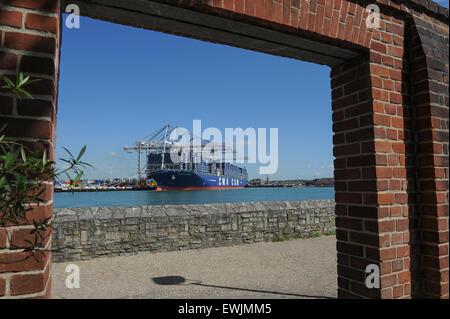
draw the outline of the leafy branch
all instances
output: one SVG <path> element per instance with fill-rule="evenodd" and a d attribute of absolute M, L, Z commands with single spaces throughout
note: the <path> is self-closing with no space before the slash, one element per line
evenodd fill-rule
<path fill-rule="evenodd" d="M 50 220 L 47 216 L 41 220 L 29 220 L 27 214 L 36 206 L 46 203 L 45 194 L 45 182 L 54 180 L 63 174 L 69 179 L 71 188 L 79 182 L 83 175 L 83 169 L 93 166 L 80 160 L 88 147 L 84 145 L 76 158 L 68 149 L 64 148 L 68 155 L 67 159 L 63 158 L 59 159 L 69 164 L 67 168 L 60 170 L 55 169 L 55 162 L 48 159 L 45 149 L 41 154 L 37 151 L 30 151 L 23 145 L 15 141 L 6 139 L 6 135 L 0 135 L 0 227 L 19 225 L 28 225 L 32 223 L 34 227 L 30 232 L 34 240 L 23 239 L 31 246 L 24 249 L 26 251 L 33 251 L 38 248 L 44 248 L 45 233 L 50 226 Z M 15 83 L 6 77 L 1 75 L 6 84 L 1 88 L 6 88 L 15 94 L 20 101 L 23 97 L 32 98 L 31 94 L 24 89 L 24 87 L 39 80 L 31 80 L 28 76 L 24 77 L 22 73 L 18 73 Z M 5 129 L 6 125 L 0 128 L 0 133 Z"/>
<path fill-rule="evenodd" d="M 3 75 L 0 77 L 5 81 L 6 85 L 3 85 L 2 88 L 7 89 L 8 89 L 13 93 L 14 93 L 19 100 L 22 100 L 22 95 L 23 95 L 28 98 L 32 99 L 33 97 L 30 93 L 26 91 L 23 87 L 37 82 L 41 80 L 39 79 L 30 80 L 30 77 L 28 76 L 24 78 L 24 76 L 21 72 L 17 72 L 16 79 L 15 83 L 7 77 Z"/>

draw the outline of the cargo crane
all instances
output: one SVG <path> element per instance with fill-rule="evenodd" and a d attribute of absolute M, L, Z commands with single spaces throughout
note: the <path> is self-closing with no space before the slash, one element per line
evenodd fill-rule
<path fill-rule="evenodd" d="M 136 141 L 134 145 L 124 146 L 123 149 L 128 153 L 132 153 L 132 151 L 137 151 L 138 155 L 138 166 L 137 175 L 140 181 L 146 170 L 143 168 L 141 155 L 145 150 L 146 160 L 148 159 L 149 152 L 161 153 L 162 158 L 161 163 L 161 170 L 165 169 L 165 158 L 166 150 L 172 146 L 174 141 L 167 140 L 168 138 L 174 130 L 175 130 L 179 127 L 167 124 L 146 137 L 142 140 Z M 190 147 L 193 152 L 196 149 L 201 149 L 211 141 L 200 138 L 196 138 L 193 136 L 190 140 L 191 144 Z M 218 143 L 214 145 L 215 149 L 219 149 L 222 155 L 231 151 L 222 144 L 224 143 Z M 194 143 L 198 143 L 199 140 L 201 145 L 193 144 Z M 180 140 L 183 136 L 182 134 L 179 138 Z M 236 151 L 231 152 L 236 154 Z"/>
<path fill-rule="evenodd" d="M 143 139 L 145 140 L 136 141 L 134 145 L 128 146 L 124 146 L 123 149 L 128 153 L 132 153 L 131 151 L 138 151 L 138 172 L 137 170 L 138 179 L 141 180 L 143 171 L 142 168 L 141 154 L 144 150 L 147 158 L 148 158 L 148 152 L 151 150 L 163 150 L 163 155 L 165 150 L 166 145 L 167 137 L 176 127 L 172 128 L 169 124 L 167 124 L 156 131 L 152 134 Z"/>

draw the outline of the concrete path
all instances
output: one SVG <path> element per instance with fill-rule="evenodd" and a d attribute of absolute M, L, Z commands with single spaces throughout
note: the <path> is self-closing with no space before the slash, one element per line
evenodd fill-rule
<path fill-rule="evenodd" d="M 249 244 L 236 246 L 161 253 L 146 253 L 141 255 L 99 258 L 87 261 L 72 262 L 80 267 L 80 288 L 67 289 L 65 285 L 67 263 L 53 263 L 52 278 L 52 298 L 227 298 L 335 298 L 337 289 L 336 252 L 336 240 L 334 236 L 323 236 L 316 238 L 291 240 L 282 242 L 272 242 Z"/>

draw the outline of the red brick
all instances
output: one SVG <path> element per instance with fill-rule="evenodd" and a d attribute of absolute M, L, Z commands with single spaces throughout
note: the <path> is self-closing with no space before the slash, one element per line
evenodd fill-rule
<path fill-rule="evenodd" d="M 15 249 L 26 248 L 30 247 L 30 242 L 35 243 L 37 239 L 37 244 L 41 244 L 44 248 L 48 242 L 51 238 L 51 229 L 50 227 L 45 231 L 40 232 L 41 238 L 37 238 L 35 233 L 31 233 L 31 229 L 16 229 L 12 230 L 10 247 Z"/>
<path fill-rule="evenodd" d="M 333 153 L 335 157 L 338 157 L 348 155 L 358 154 L 359 152 L 359 144 L 346 144 L 348 145 L 339 146 L 335 146 L 333 149 Z"/>
<path fill-rule="evenodd" d="M 410 246 L 404 246 L 402 247 L 398 247 L 397 250 L 397 257 L 406 257 L 410 256 Z M 398 226 L 398 222 L 397 220 L 397 224 Z"/>
<path fill-rule="evenodd" d="M 349 229 L 358 230 L 362 230 L 362 221 L 361 219 L 347 218 L 342 218 L 338 216 L 337 218 L 336 216 L 336 226 L 342 229 Z"/>
<path fill-rule="evenodd" d="M 342 203 L 353 203 L 355 204 L 362 203 L 362 198 L 361 194 L 355 193 L 342 193 L 336 192 L 335 195 L 336 201 Z"/>
<path fill-rule="evenodd" d="M 401 184 L 399 180 L 390 180 L 389 183 L 389 189 L 392 190 L 401 190 Z"/>
<path fill-rule="evenodd" d="M 393 38 L 391 34 L 385 32 L 381 32 L 381 37 L 382 41 L 389 44 L 393 42 L 392 41 Z"/>
<path fill-rule="evenodd" d="M 347 160 L 347 166 L 350 167 L 355 167 L 370 166 L 375 164 L 375 157 L 372 155 L 360 155 L 362 156 L 349 157 Z"/>
<path fill-rule="evenodd" d="M 316 20 L 315 31 L 318 33 L 322 33 L 322 30 L 324 22 L 324 7 L 320 6 L 318 6 L 317 9 L 317 16 Z"/>
<path fill-rule="evenodd" d="M 264 4 L 264 0 L 255 0 L 255 15 L 259 18 L 264 18 L 265 14 Z"/>
<path fill-rule="evenodd" d="M 380 42 L 374 41 L 372 41 L 371 46 L 371 50 L 385 54 L 386 52 L 386 45 Z"/>
<path fill-rule="evenodd" d="M 378 77 L 372 76 L 371 78 L 372 86 L 375 87 L 379 88 L 383 88 L 383 79 L 377 76 Z"/>
<path fill-rule="evenodd" d="M 21 295 L 26 294 L 37 293 L 45 290 L 49 279 L 49 266 L 43 273 L 33 274 L 22 274 L 12 275 L 10 284 L 11 288 L 11 295 L 15 296 L 16 295 Z"/>
<path fill-rule="evenodd" d="M 53 199 L 53 185 L 51 184 L 42 184 L 40 188 L 35 189 L 34 191 L 30 191 L 29 194 L 32 196 L 34 196 L 38 194 L 42 191 L 42 192 L 39 197 L 41 199 L 45 202 L 48 202 Z"/>
<path fill-rule="evenodd" d="M 308 16 L 308 29 L 309 31 L 313 31 L 313 32 L 315 31 L 315 27 L 316 15 L 313 13 L 309 13 Z"/>
<path fill-rule="evenodd" d="M 349 206 L 348 209 L 348 215 L 352 217 L 366 218 L 370 218 L 375 219 L 379 217 L 379 211 L 380 210 L 375 207 L 363 206 Z"/>
<path fill-rule="evenodd" d="M 403 243 L 403 234 L 401 233 L 394 233 L 390 236 L 392 236 L 391 240 L 391 244 L 394 245 L 400 244 Z M 395 226 L 394 229 L 393 231 L 395 230 Z M 395 221 L 394 224 L 395 225 Z"/>
<path fill-rule="evenodd" d="M 397 282 L 397 275 L 393 274 L 392 275 L 382 276 L 381 281 L 381 288 L 391 287 L 395 285 Z"/>
<path fill-rule="evenodd" d="M 51 292 L 52 282 L 52 278 L 51 276 L 48 278 L 47 287 L 43 295 L 32 297 L 26 299 L 51 299 Z"/>
<path fill-rule="evenodd" d="M 395 231 L 395 221 L 391 220 L 387 220 L 385 221 L 380 221 L 378 224 L 378 229 L 380 233 L 391 232 Z"/>
<path fill-rule="evenodd" d="M 406 150 L 406 145 L 403 143 L 393 143 L 393 151 L 396 153 L 400 154 L 404 154 Z"/>
<path fill-rule="evenodd" d="M 18 57 L 16 54 L 12 53 L 4 52 L 0 52 L 0 69 L 11 69 L 15 70 Z M 3 84 L 3 79 L 2 78 L 2 83 L 1 87 Z M 9 78 L 11 79 L 12 77 L 10 76 Z"/>
<path fill-rule="evenodd" d="M 393 288 L 393 297 L 395 298 L 399 298 L 404 295 L 403 294 L 404 289 L 403 286 L 397 286 Z"/>
<path fill-rule="evenodd" d="M 6 293 L 6 279 L 1 277 L 0 278 L 0 296 L 4 296 Z"/>
<path fill-rule="evenodd" d="M 19 28 L 23 27 L 22 26 L 22 13 L 18 11 L 0 10 L 0 25 L 4 25 Z"/>
<path fill-rule="evenodd" d="M 393 176 L 396 178 L 406 178 L 407 176 L 407 172 L 406 168 L 400 168 L 396 167 L 394 168 L 393 169 Z"/>
<path fill-rule="evenodd" d="M 371 64 L 370 66 L 370 70 L 372 74 L 383 77 L 383 78 L 387 78 L 389 75 L 389 73 L 388 68 L 379 65 Z"/>
<path fill-rule="evenodd" d="M 386 153 L 391 152 L 391 144 L 390 142 L 380 141 L 375 141 L 375 148 L 376 152 Z"/>
<path fill-rule="evenodd" d="M 5 229 L 0 229 L 0 249 L 5 248 L 6 248 L 7 241 L 8 237 L 7 233 Z"/>
<path fill-rule="evenodd" d="M 18 226 L 29 225 L 33 224 L 34 221 L 41 221 L 45 218 L 50 218 L 53 214 L 53 204 L 51 204 L 47 206 L 36 206 L 31 210 L 26 212 L 25 219 L 20 219 L 13 223 L 9 222 L 4 224 L 6 227 L 11 226 Z M 50 190 L 46 188 L 43 194 L 42 195 L 43 198 L 48 199 L 50 194 L 51 194 L 51 190 Z M 36 150 L 40 150 L 37 147 Z M 24 146 L 28 147 L 27 145 Z"/>
<path fill-rule="evenodd" d="M 405 271 L 398 274 L 398 282 L 401 283 L 407 283 L 411 282 L 411 275 L 410 271 Z"/>
<path fill-rule="evenodd" d="M 389 156 L 388 154 L 388 163 L 386 163 L 390 166 L 394 166 L 398 165 L 399 161 L 398 159 L 398 155 L 393 154 L 395 155 L 390 154 Z"/>
<path fill-rule="evenodd" d="M 52 126 L 50 121 L 38 120 L 26 119 L 8 118 L 0 117 L 0 122 L 7 123 L 5 134 L 11 137 L 29 137 L 47 139 L 52 139 Z"/>
<path fill-rule="evenodd" d="M 35 95 L 48 95 L 53 96 L 53 95 L 55 91 L 55 87 L 53 81 L 48 79 L 40 79 L 40 81 L 33 83 L 28 86 L 27 87 L 28 92 L 34 96 Z M 31 77 L 31 79 L 36 79 L 36 77 Z"/>
<path fill-rule="evenodd" d="M 0 96 L 0 115 L 9 115 L 12 113 L 13 109 L 13 99 L 12 97 L 4 96 Z"/>
<path fill-rule="evenodd" d="M 390 92 L 389 94 L 389 98 L 391 103 L 402 104 L 403 102 L 403 96 L 401 94 L 394 92 Z"/>
<path fill-rule="evenodd" d="M 386 205 L 393 204 L 394 202 L 394 195 L 390 193 L 379 193 L 377 197 L 378 197 L 378 203 L 381 205 Z"/>
<path fill-rule="evenodd" d="M 18 114 L 21 115 L 32 116 L 47 117 L 51 117 L 53 113 L 53 103 L 47 100 L 31 99 L 26 99 L 18 102 Z"/>
<path fill-rule="evenodd" d="M 402 80 L 402 72 L 398 70 L 390 69 L 389 72 L 389 77 L 393 80 L 398 80 L 398 81 Z"/>
<path fill-rule="evenodd" d="M 28 29 L 43 31 L 56 33 L 56 32 L 58 28 L 58 20 L 54 17 L 44 16 L 39 14 L 29 13 L 27 15 L 27 19 L 25 22 L 25 27 Z"/>
<path fill-rule="evenodd" d="M 403 43 L 404 43 L 403 37 L 398 36 L 394 35 L 393 37 L 393 41 L 395 45 L 403 47 Z"/>
<path fill-rule="evenodd" d="M 404 53 L 404 52 L 403 48 L 401 48 L 393 46 L 388 46 L 388 47 L 387 51 L 388 55 L 395 57 L 402 57 Z"/>
<path fill-rule="evenodd" d="M 388 91 L 379 89 L 372 87 L 372 94 L 374 99 L 387 102 L 389 101 L 389 93 Z"/>
<path fill-rule="evenodd" d="M 392 259 L 396 258 L 396 248 L 383 248 L 385 249 L 380 249 L 380 259 L 381 261 L 386 260 Z"/>
<path fill-rule="evenodd" d="M 291 9 L 290 21 L 290 25 L 293 27 L 298 28 L 299 21 L 299 10 L 294 8 Z"/>
<path fill-rule="evenodd" d="M 337 36 L 339 24 L 338 26 L 338 19 L 339 14 L 338 11 L 334 11 L 333 14 L 331 22 L 330 36 L 333 38 L 336 38 Z"/>
<path fill-rule="evenodd" d="M 404 231 L 409 229 L 409 220 L 407 219 L 401 219 L 396 221 L 396 230 L 399 231 Z"/>
<path fill-rule="evenodd" d="M 404 120 L 403 118 L 393 117 L 391 119 L 392 126 L 398 128 L 404 128 Z"/>
<path fill-rule="evenodd" d="M 229 10 L 233 10 L 233 2 L 235 1 L 224 1 L 223 4 L 223 8 Z"/>
<path fill-rule="evenodd" d="M 274 11 L 273 8 L 274 4 L 273 1 L 266 1 L 264 2 L 265 6 L 265 19 L 268 20 L 273 20 L 273 15 Z"/>
<path fill-rule="evenodd" d="M 349 240 L 354 243 L 362 244 L 367 245 L 378 247 L 379 243 L 379 236 L 377 235 L 370 234 L 366 232 L 358 232 L 350 231 L 349 234 Z"/>
<path fill-rule="evenodd" d="M 376 176 L 381 179 L 388 178 L 392 178 L 393 174 L 393 168 L 387 167 L 376 167 Z"/>
<path fill-rule="evenodd" d="M 43 269 L 47 262 L 50 255 L 50 253 L 46 251 L 38 251 L 34 252 L 4 252 L 0 253 L 0 273 L 15 271 L 24 271 L 39 270 Z"/>
<path fill-rule="evenodd" d="M 26 217 L 26 221 L 25 219 L 24 223 L 31 224 L 36 221 L 41 221 L 45 218 L 50 218 L 53 214 L 53 203 L 47 206 L 39 206 L 35 207 L 32 211 L 27 212 Z M 51 190 L 47 190 L 47 192 L 51 192 Z"/>
<path fill-rule="evenodd" d="M 393 297 L 393 289 L 391 288 L 386 288 L 381 290 L 381 298 L 384 299 L 392 299 Z"/>
<path fill-rule="evenodd" d="M 30 51 L 34 52 L 38 52 L 49 53 L 54 54 L 56 49 L 56 43 L 55 38 L 22 33 L 14 32 L 6 32 L 5 37 L 5 47 L 12 49 Z"/>
<path fill-rule="evenodd" d="M 59 1 L 55 0 L 38 0 L 40 1 L 32 0 L 7 0 L 8 4 L 8 5 L 13 6 L 21 7 L 31 9 L 49 12 L 55 13 L 59 11 L 58 10 Z"/>

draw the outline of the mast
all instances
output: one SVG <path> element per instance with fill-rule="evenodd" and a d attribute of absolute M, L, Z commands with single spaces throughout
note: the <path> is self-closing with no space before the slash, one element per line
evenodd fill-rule
<path fill-rule="evenodd" d="M 165 157 L 166 143 L 167 134 L 169 126 L 168 124 L 166 127 L 166 132 L 165 132 L 163 149 L 162 158 L 161 169 L 164 169 L 164 161 Z"/>
<path fill-rule="evenodd" d="M 141 154 L 142 146 L 142 142 L 139 141 L 138 144 L 138 179 L 140 182 L 141 178 Z"/>

